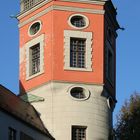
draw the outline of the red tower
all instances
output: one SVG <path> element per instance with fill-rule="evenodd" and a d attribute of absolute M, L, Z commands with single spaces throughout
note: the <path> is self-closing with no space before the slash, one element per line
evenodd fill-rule
<path fill-rule="evenodd" d="M 117 36 L 116 31 L 119 27 L 119 26 L 116 20 L 116 12 L 112 3 L 111 0 L 87 0 L 83 1 L 75 0 L 61 0 L 57 1 L 49 0 L 21 0 L 21 11 L 18 17 L 19 21 L 20 43 L 20 80 L 21 94 L 23 99 L 32 103 L 40 114 L 43 121 L 47 127 L 57 140 L 71 140 L 80 140 L 84 139 L 91 140 L 102 139 L 107 140 L 112 128 L 112 111 L 116 100 L 115 91 L 115 68 L 116 64 L 115 60 L 116 54 L 116 38 Z"/>

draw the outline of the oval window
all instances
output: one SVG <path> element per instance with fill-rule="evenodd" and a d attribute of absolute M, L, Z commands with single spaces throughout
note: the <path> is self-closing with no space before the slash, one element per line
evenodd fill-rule
<path fill-rule="evenodd" d="M 112 97 L 110 97 L 112 96 L 108 97 L 107 101 L 109 109 L 111 109 L 113 111 L 115 107 L 115 103 Z"/>
<path fill-rule="evenodd" d="M 80 100 L 84 100 L 88 98 L 89 98 L 89 91 L 86 89 L 82 87 L 74 87 L 70 89 L 70 95 L 74 98 Z"/>
<path fill-rule="evenodd" d="M 75 15 L 70 16 L 69 21 L 70 26 L 71 26 L 78 29 L 82 29 L 87 27 L 89 23 L 88 20 L 88 18 L 83 15 L 77 14 L 73 14 Z"/>
<path fill-rule="evenodd" d="M 34 23 L 30 26 L 29 31 L 30 36 L 31 35 L 35 35 L 40 31 L 41 27 L 41 21 L 40 23 L 39 21 Z"/>

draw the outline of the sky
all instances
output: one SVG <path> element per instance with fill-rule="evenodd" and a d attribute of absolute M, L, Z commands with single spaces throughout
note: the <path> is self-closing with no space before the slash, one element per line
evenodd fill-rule
<path fill-rule="evenodd" d="M 139 6 L 140 4 L 140 0 L 113 0 L 114 5 L 117 9 L 118 14 L 117 16 L 118 22 L 119 20 L 120 27 L 124 27 L 125 29 L 124 31 L 118 30 L 117 47 L 117 75 L 116 86 L 117 102 L 118 100 L 114 113 L 114 122 L 116 122 L 116 117 L 115 117 L 118 113 L 121 107 L 126 99 L 129 99 L 130 95 L 135 91 L 140 93 L 140 26 L 140 10 Z M 0 47 L 0 84 L 4 85 L 6 87 L 16 94 L 18 94 L 19 89 L 18 82 L 18 71 L 19 55 L 19 51 L 18 46 L 19 48 L 18 26 L 18 22 L 15 18 L 11 18 L 11 15 L 14 16 L 18 14 L 19 10 L 19 0 L 9 0 L 7 1 L 2 1 L 0 5 L 0 32 L 1 30 L 0 39 L 1 42 Z"/>

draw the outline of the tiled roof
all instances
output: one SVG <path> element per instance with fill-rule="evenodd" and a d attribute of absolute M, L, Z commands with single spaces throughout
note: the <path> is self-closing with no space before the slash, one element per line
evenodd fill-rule
<path fill-rule="evenodd" d="M 4 87 L 1 84 L 0 87 L 0 109 L 4 110 L 5 111 L 19 119 L 25 122 L 26 123 L 27 123 L 38 130 L 47 135 L 51 138 L 54 139 L 49 133 L 47 129 L 44 126 L 39 116 L 39 115 L 32 105 L 29 103 L 25 102 L 9 90 Z"/>

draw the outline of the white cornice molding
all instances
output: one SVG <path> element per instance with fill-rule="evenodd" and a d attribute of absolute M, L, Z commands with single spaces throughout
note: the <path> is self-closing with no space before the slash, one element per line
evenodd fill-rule
<path fill-rule="evenodd" d="M 79 1 L 75 0 L 60 0 L 66 2 L 70 2 L 83 3 L 88 3 L 93 4 L 104 5 L 106 1 L 109 1 L 107 0 L 77 0 Z"/>
<path fill-rule="evenodd" d="M 24 12 L 22 12 L 18 15 L 17 16 L 18 21 L 19 20 L 29 14 L 41 7 L 48 3 L 52 1 L 53 0 L 46 0 L 48 1 L 44 1 L 41 3 L 32 8 L 31 9 Z M 97 0 L 99 1 L 95 0 L 77 0 L 79 1 L 75 0 L 62 0 L 59 2 L 63 1 L 61 2 L 71 2 L 80 3 L 84 3 L 88 4 L 86 3 L 91 4 L 104 5 L 106 1 L 109 1 L 107 0 L 99 0 L 101 1 Z"/>
<path fill-rule="evenodd" d="M 86 8 L 81 8 L 68 6 L 64 6 L 54 5 L 53 8 L 55 10 L 67 11 L 78 12 L 83 12 L 97 14 L 103 14 L 106 12 L 103 10 L 98 10 Z"/>
<path fill-rule="evenodd" d="M 39 13 L 24 21 L 19 24 L 18 25 L 19 28 L 31 22 L 40 17 L 49 12 L 53 10 L 53 6 L 51 6 L 47 8 Z"/>
<path fill-rule="evenodd" d="M 46 0 L 48 1 L 43 1 L 43 2 L 35 6 L 29 10 L 28 10 L 24 12 L 24 11 L 17 15 L 17 19 L 19 20 L 27 15 L 28 15 L 34 11 L 40 8 L 46 4 L 52 1 L 53 0 Z"/>
<path fill-rule="evenodd" d="M 35 15 L 25 21 L 21 22 L 18 26 L 19 28 L 31 22 L 47 13 L 53 10 L 66 11 L 78 12 L 83 13 L 83 12 L 86 13 L 99 14 L 103 14 L 106 12 L 103 10 L 98 10 L 86 8 L 79 8 L 75 7 L 65 6 L 54 5 L 52 6 L 51 6 L 42 11 Z"/>
<path fill-rule="evenodd" d="M 72 82 L 68 81 L 64 81 L 60 80 L 62 81 L 56 80 L 52 80 L 54 81 L 51 80 L 47 82 L 46 82 L 35 87 L 26 91 L 28 94 L 28 92 L 32 92 L 32 91 L 47 85 L 52 84 L 52 85 L 55 84 L 60 84 L 58 83 L 65 84 L 71 84 L 75 85 L 77 84 L 84 85 L 82 84 L 87 85 L 94 86 L 103 87 L 104 85 L 104 83 L 90 83 L 80 82 L 70 81 Z"/>

